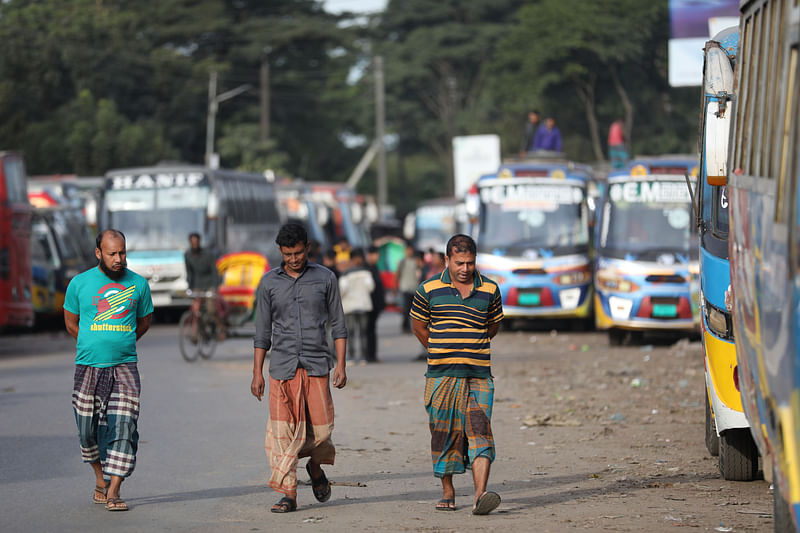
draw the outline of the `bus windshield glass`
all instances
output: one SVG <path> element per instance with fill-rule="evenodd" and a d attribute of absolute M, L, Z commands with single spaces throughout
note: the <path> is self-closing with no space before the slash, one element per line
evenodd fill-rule
<path fill-rule="evenodd" d="M 480 221 L 479 252 L 492 253 L 500 248 L 507 255 L 521 255 L 532 249 L 546 249 L 557 255 L 586 252 L 588 248 L 588 226 L 583 187 L 572 184 L 505 184 L 499 183 L 482 187 L 480 191 L 481 209 Z"/>
<path fill-rule="evenodd" d="M 208 187 L 176 187 L 172 188 L 112 190 L 107 191 L 106 198 L 110 227 L 125 227 L 128 251 L 145 250 L 171 250 L 185 248 L 189 234 L 193 232 L 203 233 L 209 194 Z"/>
<path fill-rule="evenodd" d="M 652 180 L 610 184 L 608 202 L 604 205 L 603 222 L 599 245 L 605 256 L 642 261 L 670 261 L 664 257 L 672 255 L 672 260 L 686 258 L 697 259 L 696 236 L 692 230 L 691 200 L 687 185 L 680 181 L 662 181 Z"/>
<path fill-rule="evenodd" d="M 446 243 L 451 236 L 459 232 L 456 222 L 455 206 L 438 205 L 420 206 L 416 211 L 415 232 L 415 239 L 422 246 L 432 243 Z"/>

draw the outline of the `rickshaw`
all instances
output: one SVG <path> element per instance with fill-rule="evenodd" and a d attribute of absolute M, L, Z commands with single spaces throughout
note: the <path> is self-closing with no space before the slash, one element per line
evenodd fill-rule
<path fill-rule="evenodd" d="M 219 341 L 227 337 L 238 336 L 239 328 L 254 320 L 256 307 L 256 291 L 262 277 L 269 269 L 268 259 L 258 252 L 237 252 L 223 255 L 216 262 L 221 282 L 217 290 L 200 293 L 190 293 L 192 303 L 189 309 L 181 316 L 179 324 L 179 343 L 181 354 L 187 362 L 195 361 L 200 357 L 207 359 L 212 356 Z M 213 299 L 219 319 L 215 319 L 208 310 L 207 300 Z M 223 330 L 219 331 L 218 322 L 221 322 Z M 253 331 L 247 331 L 248 336 Z"/>

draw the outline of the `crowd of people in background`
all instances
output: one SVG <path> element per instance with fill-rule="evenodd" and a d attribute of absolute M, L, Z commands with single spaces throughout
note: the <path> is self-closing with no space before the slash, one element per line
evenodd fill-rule
<path fill-rule="evenodd" d="M 353 364 L 378 362 L 377 322 L 380 315 L 387 307 L 387 292 L 378 267 L 380 248 L 374 244 L 365 249 L 351 247 L 347 240 L 341 239 L 329 250 L 323 253 L 318 243 L 310 243 L 309 260 L 321 264 L 333 272 L 338 280 L 348 333 L 348 359 Z M 401 313 L 401 332 L 411 333 L 409 318 L 411 303 L 420 283 L 441 272 L 446 268 L 445 254 L 431 249 L 424 251 L 415 249 L 411 243 L 406 243 L 406 256 L 400 262 L 396 272 L 397 288 L 399 299 L 398 306 Z"/>

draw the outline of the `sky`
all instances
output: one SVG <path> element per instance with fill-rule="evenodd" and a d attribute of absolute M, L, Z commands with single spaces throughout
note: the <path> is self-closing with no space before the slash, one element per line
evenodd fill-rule
<path fill-rule="evenodd" d="M 324 4 L 327 11 L 334 13 L 338 13 L 342 11 L 360 12 L 367 13 L 380 11 L 384 9 L 388 0 L 325 0 Z"/>

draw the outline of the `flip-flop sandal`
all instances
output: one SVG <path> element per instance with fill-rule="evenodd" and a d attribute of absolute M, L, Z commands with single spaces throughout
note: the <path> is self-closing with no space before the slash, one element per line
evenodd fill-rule
<path fill-rule="evenodd" d="M 446 499 L 440 499 L 435 508 L 438 511 L 456 511 L 455 503 L 455 499 Z"/>
<path fill-rule="evenodd" d="M 107 487 L 96 486 L 93 495 L 93 503 L 98 504 L 107 504 Z M 98 494 L 102 494 L 102 498 L 98 498 Z"/>
<path fill-rule="evenodd" d="M 296 511 L 297 507 L 296 501 L 288 497 L 283 497 L 275 504 L 271 507 L 270 511 L 274 513 L 286 513 Z"/>
<path fill-rule="evenodd" d="M 124 511 L 128 511 L 128 507 L 126 503 L 122 499 L 118 498 L 107 498 L 105 509 L 108 511 L 115 512 Z"/>
<path fill-rule="evenodd" d="M 327 478 L 324 471 L 320 477 L 315 479 L 312 475 L 308 462 L 306 465 L 306 469 L 311 480 L 312 486 L 312 490 L 317 501 L 322 502 L 326 502 L 330 497 L 332 492 L 330 483 Z"/>
<path fill-rule="evenodd" d="M 472 515 L 486 515 L 498 507 L 501 501 L 500 497 L 497 493 L 489 491 L 490 492 L 484 492 L 478 499 L 472 511 Z"/>

